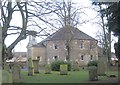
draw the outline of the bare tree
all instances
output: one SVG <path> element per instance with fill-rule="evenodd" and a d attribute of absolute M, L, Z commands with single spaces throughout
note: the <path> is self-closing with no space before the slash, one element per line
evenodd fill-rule
<path fill-rule="evenodd" d="M 1 17 L 0 21 L 1 19 L 2 33 L 2 45 L 3 43 L 2 53 L 3 61 L 7 59 L 12 57 L 12 50 L 18 43 L 19 42 L 24 39 L 29 35 L 35 35 L 44 36 L 48 35 L 48 32 L 46 32 L 46 28 L 41 26 L 41 23 L 47 25 L 52 26 L 50 27 L 54 27 L 53 24 L 48 22 L 48 21 L 44 18 L 48 16 L 53 12 L 57 10 L 56 8 L 55 10 L 51 7 L 53 7 L 51 2 L 40 1 L 38 2 L 33 1 L 31 2 L 20 2 L 19 0 L 15 2 L 9 1 L 10 0 L 5 0 L 0 3 L 2 3 L 1 10 Z M 6 47 L 5 43 L 5 39 L 9 36 L 11 35 L 16 35 L 18 36 L 12 44 L 7 47 Z M 12 24 L 15 22 L 12 20 L 18 17 L 20 17 L 21 20 L 17 20 L 20 21 L 21 25 Z M 16 13 L 20 14 L 16 16 L 15 15 Z M 35 29 L 36 27 L 36 31 Z"/>
<path fill-rule="evenodd" d="M 59 8 L 59 10 L 54 12 L 56 14 L 57 18 L 54 19 L 58 24 L 59 22 L 60 28 L 64 28 L 65 30 L 65 44 L 67 51 L 66 56 L 66 60 L 69 61 L 70 59 L 71 53 L 70 55 L 72 48 L 72 43 L 71 43 L 73 38 L 72 29 L 73 28 L 77 27 L 77 25 L 82 24 L 88 21 L 84 20 L 82 20 L 80 15 L 83 15 L 81 14 L 85 15 L 85 13 L 83 11 L 84 7 L 76 6 L 76 2 L 75 4 L 72 0 L 63 0 L 59 1 L 55 1 L 54 4 L 56 5 L 53 5 L 57 8 Z"/>
<path fill-rule="evenodd" d="M 107 14 L 108 10 L 106 9 L 110 6 L 108 5 L 112 3 L 107 3 L 107 6 L 106 3 L 104 3 L 96 2 L 98 3 L 94 3 L 94 5 L 97 5 L 99 9 L 98 8 L 99 17 L 100 15 L 100 20 L 98 20 L 97 24 L 99 24 L 102 28 L 102 35 L 98 35 L 100 39 L 101 36 L 101 40 L 100 41 L 103 46 L 102 45 L 103 49 L 103 53 L 108 59 L 108 65 L 110 65 L 111 51 L 111 31 L 108 25 L 108 20 L 109 16 Z"/>

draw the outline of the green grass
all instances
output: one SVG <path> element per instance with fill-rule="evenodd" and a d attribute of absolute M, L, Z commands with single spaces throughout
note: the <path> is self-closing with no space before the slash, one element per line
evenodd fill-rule
<path fill-rule="evenodd" d="M 57 71 L 52 71 L 52 74 L 44 74 L 44 73 L 43 69 L 39 74 L 35 74 L 34 76 L 29 76 L 27 75 L 27 71 L 23 71 L 21 72 L 22 76 L 21 75 L 22 81 L 22 83 L 81 83 L 88 82 L 89 81 L 89 77 L 88 72 L 87 70 L 73 71 L 68 72 L 68 75 L 59 75 L 61 74 Z M 117 75 L 119 74 L 115 71 L 110 71 L 106 73 L 108 74 L 106 75 L 113 74 Z M 108 78 L 105 76 L 99 76 L 99 80 L 105 80 Z"/>

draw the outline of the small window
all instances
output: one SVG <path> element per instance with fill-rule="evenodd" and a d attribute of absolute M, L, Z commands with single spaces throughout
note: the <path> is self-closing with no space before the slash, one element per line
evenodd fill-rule
<path fill-rule="evenodd" d="M 40 59 L 40 56 L 37 56 L 37 59 Z"/>
<path fill-rule="evenodd" d="M 93 60 L 93 55 L 91 55 L 90 58 L 90 60 Z"/>
<path fill-rule="evenodd" d="M 81 60 L 84 60 L 84 56 L 82 54 L 81 56 Z"/>
<path fill-rule="evenodd" d="M 54 44 L 53 45 L 53 49 L 58 49 L 58 45 Z"/>
<path fill-rule="evenodd" d="M 59 46 L 55 45 L 55 49 L 58 49 L 58 47 Z"/>
<path fill-rule="evenodd" d="M 90 60 L 93 60 L 93 55 L 91 55 L 90 58 Z"/>
<path fill-rule="evenodd" d="M 90 41 L 90 49 L 94 48 L 93 47 L 93 41 Z"/>
<path fill-rule="evenodd" d="M 42 59 L 42 57 L 41 56 L 37 56 L 37 60 L 41 61 Z"/>
<path fill-rule="evenodd" d="M 54 59 L 57 60 L 58 60 L 58 56 L 54 56 Z"/>
<path fill-rule="evenodd" d="M 82 50 L 83 46 L 83 41 L 81 41 L 80 43 L 80 47 Z"/>

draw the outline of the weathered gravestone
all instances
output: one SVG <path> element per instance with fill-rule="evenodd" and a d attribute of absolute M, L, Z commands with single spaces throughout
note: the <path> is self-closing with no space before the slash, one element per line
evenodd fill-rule
<path fill-rule="evenodd" d="M 16 83 L 20 82 L 21 80 L 21 68 L 19 64 L 18 63 L 14 63 L 13 67 L 12 68 L 12 74 L 13 82 Z"/>
<path fill-rule="evenodd" d="M 76 60 L 74 63 L 73 61 L 73 71 L 79 71 L 79 64 Z"/>
<path fill-rule="evenodd" d="M 2 83 L 13 83 L 12 74 L 9 72 L 5 70 L 2 70 Z"/>
<path fill-rule="evenodd" d="M 32 58 L 29 58 L 28 61 L 28 76 L 33 76 L 34 74 L 34 67 L 33 63 Z"/>
<path fill-rule="evenodd" d="M 45 67 L 45 74 L 51 74 L 51 65 L 49 64 L 48 63 Z"/>
<path fill-rule="evenodd" d="M 66 64 L 62 64 L 64 65 L 60 65 L 60 75 L 67 75 L 68 73 L 68 65 Z"/>
<path fill-rule="evenodd" d="M 95 66 L 89 66 L 88 70 L 89 68 L 89 79 L 90 81 L 94 81 L 98 80 L 97 67 Z"/>
<path fill-rule="evenodd" d="M 35 73 L 39 73 L 39 60 L 33 60 L 34 72 Z"/>
<path fill-rule="evenodd" d="M 5 62 L 3 67 L 4 69 L 5 70 L 9 72 L 10 72 L 10 66 Z"/>
<path fill-rule="evenodd" d="M 106 67 L 107 66 L 105 60 L 105 58 L 104 57 L 100 57 L 98 61 L 98 69 L 97 67 L 98 70 L 97 71 L 99 76 L 104 76 L 105 75 Z"/>

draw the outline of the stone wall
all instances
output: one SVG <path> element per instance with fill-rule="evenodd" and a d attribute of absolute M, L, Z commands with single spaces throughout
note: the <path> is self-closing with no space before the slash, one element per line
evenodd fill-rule
<path fill-rule="evenodd" d="M 31 53 L 32 57 L 32 59 L 37 59 L 39 57 L 40 58 L 39 62 L 40 66 L 43 66 L 45 63 L 45 48 L 43 47 L 34 47 L 30 48 L 32 49 Z"/>
<path fill-rule="evenodd" d="M 46 44 L 46 48 L 42 47 L 32 47 L 31 50 L 31 54 L 33 59 L 36 59 L 39 55 L 40 59 L 40 65 L 43 65 L 49 62 L 49 63 L 55 60 L 55 59 L 62 60 L 66 60 L 67 50 L 65 44 L 66 43 L 62 40 L 58 40 L 56 41 L 48 41 L 47 46 Z M 97 41 L 93 40 L 91 41 L 89 40 L 73 40 L 71 43 L 71 53 L 70 60 L 74 62 L 74 61 L 78 61 L 80 66 L 85 65 L 91 60 L 98 60 L 98 54 Z M 83 56 L 83 60 L 82 61 L 81 56 Z M 81 43 L 83 43 L 82 45 L 82 49 L 81 47 Z M 90 46 L 91 44 L 91 48 Z M 92 42 L 92 45 L 91 43 Z"/>
<path fill-rule="evenodd" d="M 83 47 L 82 49 L 80 45 L 81 41 L 81 40 L 73 40 L 71 43 L 71 53 L 70 60 L 73 61 L 78 61 L 81 65 L 81 63 L 84 64 L 82 63 L 86 64 L 91 60 L 91 56 L 92 56 L 92 60 L 98 60 L 98 54 L 97 45 L 97 41 L 91 41 L 93 42 L 92 45 L 93 43 L 91 50 L 90 47 L 90 40 L 82 40 L 83 43 Z M 47 58 L 49 61 L 50 62 L 54 61 L 56 59 L 53 57 L 57 56 L 59 60 L 65 60 L 66 58 L 67 51 L 66 49 L 65 42 L 61 40 L 57 41 L 49 41 L 49 43 L 47 45 Z M 58 46 L 56 50 L 55 48 L 55 44 L 56 45 Z M 82 61 L 81 59 L 81 55 L 82 56 L 84 57 Z"/>

